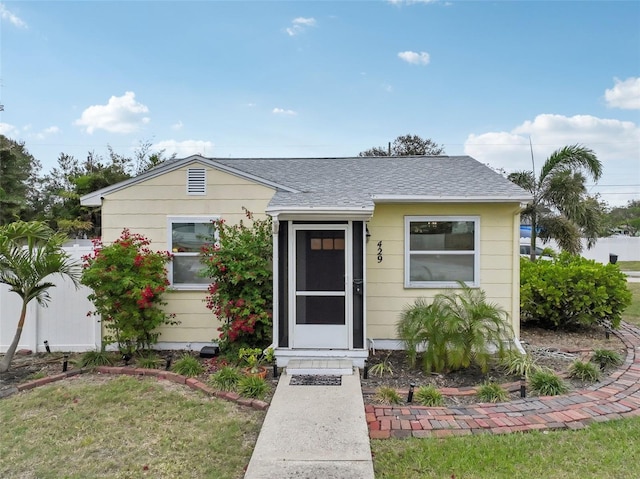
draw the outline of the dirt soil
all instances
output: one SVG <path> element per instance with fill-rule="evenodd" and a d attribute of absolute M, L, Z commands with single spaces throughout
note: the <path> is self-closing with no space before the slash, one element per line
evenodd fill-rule
<path fill-rule="evenodd" d="M 376 350 L 374 354 L 370 352 L 369 367 L 385 360 L 394 372 L 387 372 L 380 376 L 369 374 L 368 379 L 362 379 L 363 397 L 367 403 L 375 402 L 373 398 L 376 389 L 383 386 L 391 387 L 405 393 L 412 381 L 418 386 L 432 384 L 439 388 L 461 388 L 478 386 L 486 381 L 505 383 L 517 382 L 519 378 L 506 376 L 499 368 L 494 367 L 485 375 L 477 367 L 445 374 L 426 374 L 420 368 L 419 360 L 416 367 L 410 367 L 403 351 Z M 626 353 L 623 343 L 613 334 L 607 339 L 601 326 L 579 332 L 551 331 L 535 328 L 524 328 L 521 332 L 521 339 L 526 350 L 533 355 L 539 365 L 550 368 L 562 375 L 566 375 L 569 366 L 576 359 L 588 360 L 594 349 L 608 349 L 617 351 L 625 357 Z M 0 374 L 0 398 L 13 390 L 17 384 L 62 372 L 64 353 L 38 353 L 26 355 L 16 355 L 8 372 Z M 470 404 L 476 401 L 474 396 L 452 396 L 445 398 L 448 405 Z M 272 367 L 268 369 L 267 381 L 272 385 L 272 393 L 265 399 L 269 401 L 278 379 L 273 377 Z M 70 353 L 67 358 L 69 370 L 76 367 L 74 363 L 79 357 L 79 353 Z M 210 369 L 198 378 L 205 382 L 212 371 Z M 568 380 L 572 387 L 577 388 L 586 386 L 578 382 Z M 520 393 L 514 390 L 511 397 L 518 398 Z M 167 356 L 170 352 L 161 352 L 162 357 Z M 181 353 L 173 352 L 175 358 Z M 119 367 L 125 362 L 118 362 Z"/>

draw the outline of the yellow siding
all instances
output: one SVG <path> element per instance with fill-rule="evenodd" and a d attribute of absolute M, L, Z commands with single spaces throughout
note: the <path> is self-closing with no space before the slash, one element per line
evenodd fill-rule
<path fill-rule="evenodd" d="M 179 169 L 128 187 L 110 194 L 102 202 L 102 236 L 105 243 L 115 240 L 125 228 L 144 235 L 151 240 L 151 246 L 155 251 L 168 249 L 167 216 L 220 216 L 231 224 L 245 218 L 242 207 L 249 209 L 259 218 L 265 218 L 264 212 L 275 190 L 228 173 L 207 168 L 207 182 L 206 195 L 187 195 L 186 188 L 187 168 L 202 167 L 200 163 L 195 162 Z M 172 291 L 166 295 L 168 312 L 175 313 L 180 325 L 162 328 L 159 340 L 165 342 L 206 342 L 218 337 L 217 329 L 221 324 L 205 306 L 206 291 Z"/>
<path fill-rule="evenodd" d="M 420 297 L 431 298 L 443 289 L 404 288 L 404 216 L 478 216 L 480 220 L 480 286 L 487 294 L 488 300 L 502 306 L 508 313 L 515 331 L 519 336 L 519 308 L 518 303 L 519 281 L 519 257 L 515 245 L 519 244 L 519 204 L 377 204 L 373 216 L 368 225 L 371 236 L 367 244 L 367 337 L 379 339 L 391 339 L 396 337 L 395 328 L 402 309 Z M 377 251 L 378 241 L 382 242 L 382 262 L 378 264 Z"/>

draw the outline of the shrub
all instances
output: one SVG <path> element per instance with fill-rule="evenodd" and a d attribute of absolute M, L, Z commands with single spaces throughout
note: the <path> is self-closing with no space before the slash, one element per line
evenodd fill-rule
<path fill-rule="evenodd" d="M 436 407 L 444 405 L 444 399 L 442 393 L 432 385 L 425 386 L 420 386 L 414 395 L 414 400 L 419 404 L 423 406 Z"/>
<path fill-rule="evenodd" d="M 209 377 L 209 384 L 215 388 L 224 391 L 232 391 L 236 390 L 238 383 L 243 376 L 236 368 L 229 366 L 224 366 Z"/>
<path fill-rule="evenodd" d="M 384 360 L 369 367 L 369 372 L 371 375 L 381 377 L 385 374 L 393 375 L 393 369 L 392 365 L 389 360 L 389 355 Z"/>
<path fill-rule="evenodd" d="M 425 372 L 438 372 L 448 369 L 466 368 L 473 364 L 478 365 L 485 373 L 488 369 L 493 347 L 500 357 L 505 354 L 505 344 L 512 336 L 507 314 L 500 306 L 487 302 L 485 292 L 460 283 L 461 292 L 437 294 L 430 305 L 421 297 L 412 305 L 404 309 L 397 327 L 398 336 L 404 342 L 410 362 L 415 363 L 418 346 L 424 346 L 423 365 Z"/>
<path fill-rule="evenodd" d="M 482 402 L 489 402 L 494 403 L 507 401 L 509 398 L 509 393 L 501 385 L 494 382 L 487 382 L 479 386 L 477 393 L 477 398 Z"/>
<path fill-rule="evenodd" d="M 136 359 L 136 365 L 141 368 L 150 369 L 157 369 L 161 363 L 161 359 L 154 353 L 142 355 Z"/>
<path fill-rule="evenodd" d="M 540 370 L 533 373 L 530 378 L 530 385 L 532 389 L 540 395 L 545 396 L 551 396 L 564 394 L 568 391 L 568 387 L 558 375 L 552 371 L 544 370 Z"/>
<path fill-rule="evenodd" d="M 171 368 L 172 371 L 176 373 L 184 376 L 191 377 L 198 376 L 204 372 L 204 367 L 197 358 L 187 354 L 175 361 Z"/>
<path fill-rule="evenodd" d="M 103 350 L 95 351 L 88 351 L 82 354 L 78 362 L 78 367 L 88 367 L 109 366 L 113 364 L 113 354 Z"/>
<path fill-rule="evenodd" d="M 617 265 L 611 264 L 603 265 L 576 255 L 561 253 L 555 261 L 530 261 L 521 259 L 521 320 L 544 328 L 568 328 L 582 325 L 603 324 L 611 324 L 615 329 L 620 325 L 622 311 L 630 304 L 632 294 L 628 291 L 626 278 Z"/>
<path fill-rule="evenodd" d="M 531 374 L 539 369 L 539 367 L 536 363 L 535 359 L 529 354 L 523 354 L 516 350 L 511 350 L 506 353 L 504 357 L 500 359 L 500 364 L 507 375 L 523 377 L 528 378 Z"/>
<path fill-rule="evenodd" d="M 395 405 L 402 403 L 402 399 L 398 392 L 394 389 L 390 387 L 381 387 L 377 389 L 373 399 L 380 404 Z"/>
<path fill-rule="evenodd" d="M 271 343 L 273 298 L 272 287 L 272 219 L 259 220 L 253 219 L 253 214 L 244 208 L 248 220 L 252 222 L 249 227 L 243 220 L 236 225 L 229 225 L 222 219 L 215 222 L 217 238 L 209 238 L 210 242 L 202 251 L 203 277 L 215 278 L 208 288 L 209 294 L 206 299 L 206 306 L 224 323 L 219 329 L 219 346 L 224 353 L 230 347 L 237 349 L 241 347 L 264 347 Z"/>
<path fill-rule="evenodd" d="M 600 371 L 596 365 L 590 362 L 584 362 L 577 360 L 570 365 L 569 370 L 569 376 L 573 378 L 578 379 L 582 381 L 595 382 L 599 380 L 601 375 Z"/>
<path fill-rule="evenodd" d="M 131 354 L 136 351 L 150 347 L 157 342 L 159 335 L 156 328 L 169 324 L 178 324 L 173 319 L 173 315 L 165 313 L 162 308 L 166 303 L 162 297 L 168 284 L 166 263 L 172 259 L 169 252 L 154 252 L 149 249 L 150 241 L 143 236 L 131 233 L 128 229 L 124 229 L 120 237 L 110 245 L 105 246 L 98 240 L 94 241 L 94 249 L 92 253 L 84 257 L 84 268 L 81 282 L 93 290 L 88 297 L 94 304 L 96 311 L 88 314 L 99 315 L 109 333 L 104 339 L 105 344 L 117 343 L 120 351 L 124 354 Z"/>
<path fill-rule="evenodd" d="M 619 366 L 623 363 L 623 359 L 621 355 L 615 351 L 603 349 L 595 350 L 591 360 L 596 363 L 604 367 L 611 366 Z"/>
<path fill-rule="evenodd" d="M 237 390 L 240 395 L 247 398 L 252 398 L 263 399 L 269 390 L 269 386 L 264 379 L 256 376 L 244 376 L 238 381 Z"/>

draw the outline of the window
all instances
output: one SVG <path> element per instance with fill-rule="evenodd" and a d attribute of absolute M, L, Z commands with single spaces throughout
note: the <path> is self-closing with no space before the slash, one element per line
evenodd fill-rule
<path fill-rule="evenodd" d="M 200 277 L 198 273 L 202 268 L 199 255 L 203 245 L 211 242 L 213 237 L 217 239 L 217 234 L 213 222 L 218 217 L 168 217 L 168 224 L 169 237 L 168 241 L 169 249 L 174 256 L 169 268 L 169 275 L 171 283 L 176 289 L 204 289 L 211 282 L 210 278 Z"/>
<path fill-rule="evenodd" d="M 405 287 L 433 287 L 456 286 L 458 281 L 462 281 L 471 286 L 477 286 L 479 282 L 479 217 L 436 217 L 408 216 L 405 219 Z"/>

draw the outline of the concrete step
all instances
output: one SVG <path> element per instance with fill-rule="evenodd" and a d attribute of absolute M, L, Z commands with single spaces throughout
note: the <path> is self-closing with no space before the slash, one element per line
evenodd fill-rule
<path fill-rule="evenodd" d="M 290 359 L 286 367 L 285 371 L 287 375 L 333 375 L 337 376 L 348 375 L 352 375 L 354 369 L 352 360 L 344 359 Z"/>

